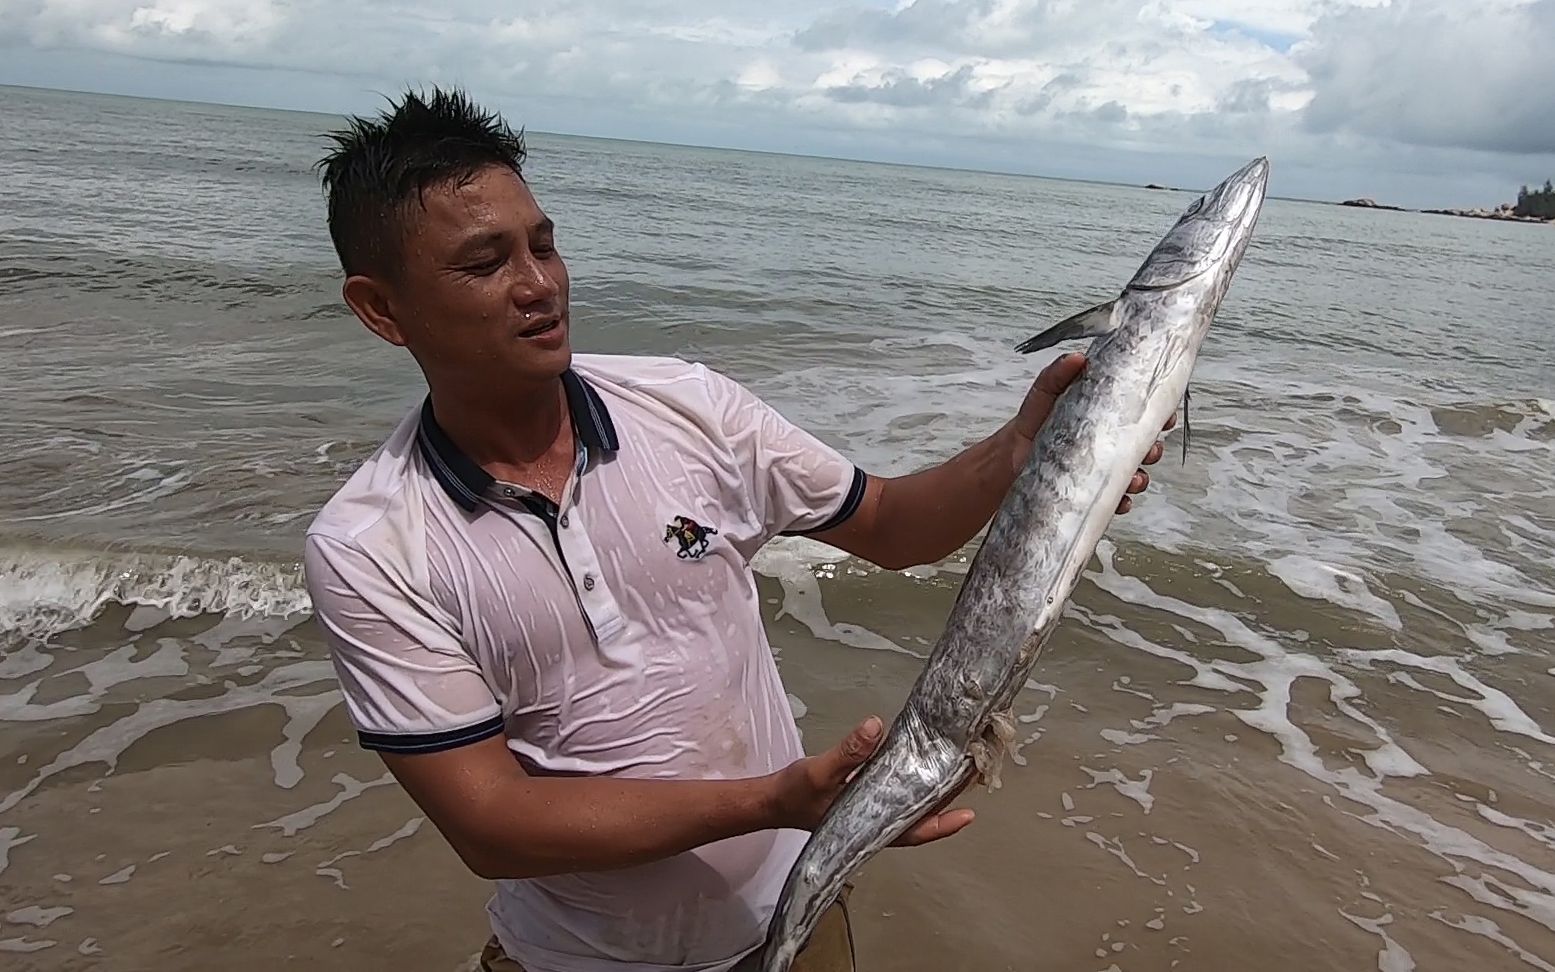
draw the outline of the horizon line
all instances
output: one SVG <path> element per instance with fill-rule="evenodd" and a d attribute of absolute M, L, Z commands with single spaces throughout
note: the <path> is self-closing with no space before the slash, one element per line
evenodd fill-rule
<path fill-rule="evenodd" d="M 1201 194 L 1213 187 L 1188 188 L 1150 183 L 1122 182 L 1114 180 L 1058 176 L 1004 169 L 991 169 L 927 162 L 906 162 L 864 157 L 752 148 L 689 142 L 665 141 L 657 139 L 521 128 L 523 132 L 553 137 L 601 141 L 792 158 L 1018 178 L 1077 184 L 1193 194 Z M 0 90 L 8 88 L 36 91 L 187 105 L 345 118 L 356 117 L 352 113 L 340 111 L 278 107 L 272 105 L 151 96 L 84 88 L 64 88 L 47 85 L 0 82 Z M 1344 200 L 1270 194 L 1269 200 L 1316 205 L 1341 205 Z M 1423 210 L 1401 208 L 1393 211 L 1418 212 Z"/>

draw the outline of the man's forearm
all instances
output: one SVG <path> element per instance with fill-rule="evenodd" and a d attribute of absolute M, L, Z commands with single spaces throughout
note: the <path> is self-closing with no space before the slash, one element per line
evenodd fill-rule
<path fill-rule="evenodd" d="M 480 794 L 422 795 L 429 812 L 472 871 L 486 878 L 525 878 L 561 873 L 622 868 L 666 858 L 714 841 L 784 825 L 771 777 L 740 780 L 675 781 L 604 778 L 536 777 L 518 775 L 490 785 Z"/>
<path fill-rule="evenodd" d="M 666 859 L 709 843 L 763 830 L 815 828 L 851 776 L 875 749 L 885 730 L 882 720 L 869 717 L 837 745 L 821 753 L 797 759 L 771 774 L 736 780 L 648 780 L 615 778 L 529 776 L 515 763 L 501 736 L 452 750 L 422 755 L 384 754 L 385 764 L 472 871 L 486 878 L 530 878 L 554 874 L 612 870 Z M 906 833 L 898 842 L 921 843 L 955 833 L 971 819 L 966 810 L 932 814 Z"/>
<path fill-rule="evenodd" d="M 858 552 L 881 566 L 894 569 L 934 562 L 948 556 L 972 539 L 990 520 L 1010 488 L 1018 472 L 1017 457 L 1031 445 L 1009 424 L 938 466 L 900 477 L 878 480 L 879 495 L 867 533 L 875 539 L 871 550 Z"/>

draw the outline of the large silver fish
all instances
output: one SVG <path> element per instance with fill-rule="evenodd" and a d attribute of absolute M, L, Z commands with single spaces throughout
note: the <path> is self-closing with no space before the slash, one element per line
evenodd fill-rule
<path fill-rule="evenodd" d="M 1267 159 L 1257 158 L 1192 203 L 1156 246 L 1118 297 L 1065 320 L 1017 346 L 1026 353 L 1072 339 L 1091 338 L 1086 369 L 1060 397 L 1037 438 L 1031 455 L 993 519 L 954 605 L 942 635 L 884 740 L 817 825 L 789 874 L 763 944 L 740 961 L 734 972 L 785 972 L 852 872 L 956 793 L 975 773 L 997 787 L 1000 764 L 1014 735 L 1011 708 L 1139 465 L 1181 403 L 1186 409 L 1189 378 L 1203 341 L 1246 248 L 1263 204 L 1269 170 Z M 1184 414 L 1184 459 L 1189 428 Z"/>

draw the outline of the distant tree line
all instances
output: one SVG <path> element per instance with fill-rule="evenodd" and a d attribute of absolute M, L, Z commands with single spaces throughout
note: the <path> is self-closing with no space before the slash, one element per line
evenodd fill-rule
<path fill-rule="evenodd" d="M 1555 187 L 1549 179 L 1541 189 L 1530 190 L 1527 186 L 1523 186 L 1518 193 L 1518 199 L 1514 212 L 1521 216 L 1534 216 L 1549 219 L 1555 219 Z"/>

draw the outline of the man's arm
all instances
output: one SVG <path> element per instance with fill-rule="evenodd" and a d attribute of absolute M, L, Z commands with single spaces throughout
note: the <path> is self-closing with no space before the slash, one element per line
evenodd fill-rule
<path fill-rule="evenodd" d="M 625 867 L 668 857 L 713 841 L 762 829 L 812 829 L 839 793 L 849 775 L 875 750 L 884 731 L 880 719 L 869 718 L 832 749 L 763 776 L 737 780 L 659 780 L 529 775 L 507 747 L 501 710 L 481 670 L 443 618 L 436 617 L 357 543 L 311 532 L 303 550 L 308 588 L 352 720 L 365 747 L 378 752 L 389 770 L 470 868 L 480 876 L 518 878 Z M 951 835 L 971 821 L 970 810 L 936 811 L 907 832 L 899 844 L 917 844 Z"/>
<path fill-rule="evenodd" d="M 517 878 L 628 867 L 661 859 L 719 840 L 769 828 L 812 829 L 842 788 L 849 774 L 873 752 L 883 734 L 880 720 L 871 717 L 834 748 L 766 776 L 737 780 L 645 780 L 587 777 L 534 777 L 525 773 L 499 736 L 445 752 L 419 755 L 381 753 L 387 767 L 473 872 L 486 879 Z M 963 809 L 928 815 L 896 843 L 913 846 L 952 835 L 972 820 L 972 811 Z"/>
<path fill-rule="evenodd" d="M 381 754 L 386 766 L 472 871 L 486 879 L 520 878 L 625 867 L 661 859 L 710 842 L 765 828 L 781 826 L 775 786 L 766 778 L 725 781 L 670 781 L 575 777 L 536 777 L 525 774 L 500 735 L 465 747 L 427 755 Z"/>
<path fill-rule="evenodd" d="M 935 562 L 957 551 L 989 522 L 1030 455 L 1035 438 L 1065 388 L 1082 373 L 1086 359 L 1079 353 L 1057 358 L 1039 374 L 1016 416 L 988 437 L 938 466 L 900 477 L 870 476 L 863 499 L 854 515 L 835 528 L 814 534 L 815 538 L 891 570 Z M 1149 483 L 1148 475 L 1142 468 L 1128 486 L 1127 493 L 1141 493 Z M 1158 441 L 1143 459 L 1143 465 L 1158 462 L 1164 449 Z M 1117 512 L 1128 513 L 1133 501 L 1125 495 Z M 1175 415 L 1165 428 L 1175 425 Z"/>

